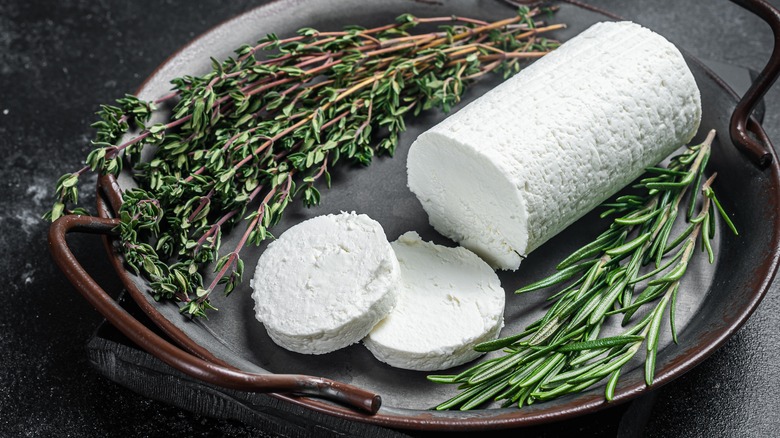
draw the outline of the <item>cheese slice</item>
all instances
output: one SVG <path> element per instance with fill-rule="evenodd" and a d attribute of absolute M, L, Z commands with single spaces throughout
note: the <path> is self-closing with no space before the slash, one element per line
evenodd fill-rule
<path fill-rule="evenodd" d="M 416 232 L 408 232 L 391 244 L 400 264 L 402 281 L 400 294 L 395 309 L 371 331 L 364 341 L 364 345 L 381 361 L 395 367 L 413 370 L 430 371 L 444 369 L 465 363 L 480 356 L 473 348 L 478 343 L 495 339 L 503 325 L 505 294 L 494 271 L 474 253 L 462 247 L 450 248 L 422 241 Z"/>
<path fill-rule="evenodd" d="M 358 215 L 353 212 L 315 217 L 294 226 L 269 245 L 260 257 L 252 283 L 256 318 L 263 323 L 272 340 L 288 350 L 308 354 L 322 354 L 339 349 L 360 341 L 371 329 L 391 311 L 395 304 L 400 282 L 400 269 L 393 251 L 380 224 L 365 215 Z"/>
<path fill-rule="evenodd" d="M 701 121 L 700 92 L 679 50 L 664 38 L 647 29 L 630 22 L 607 22 L 596 24 L 418 137 L 411 147 L 407 163 L 409 189 L 418 197 L 434 229 L 480 255 L 495 268 L 517 270 L 522 258 L 642 174 L 645 168 L 657 163 L 693 138 Z"/>

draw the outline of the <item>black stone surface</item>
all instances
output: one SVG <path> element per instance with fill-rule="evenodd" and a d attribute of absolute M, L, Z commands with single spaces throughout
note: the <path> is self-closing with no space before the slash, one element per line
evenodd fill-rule
<path fill-rule="evenodd" d="M 54 183 L 60 174 L 78 168 L 90 148 L 91 124 L 96 107 L 135 89 L 167 56 L 191 39 L 221 21 L 264 2 L 260 1 L 176 0 L 162 1 L 4 0 L 0 6 L 0 226 L 0 436 L 140 437 L 145 436 L 278 436 L 285 431 L 272 431 L 237 421 L 214 419 L 148 399 L 104 378 L 89 365 L 86 345 L 101 319 L 62 277 L 48 255 L 46 236 L 48 225 L 38 218 L 49 206 Z M 527 436 L 727 436 L 779 436 L 780 428 L 780 286 L 776 283 L 749 322 L 719 351 L 693 371 L 635 403 L 571 421 L 515 432 Z M 751 14 L 725 0 L 658 0 L 639 2 L 593 0 L 595 4 L 652 28 L 700 58 L 759 70 L 770 55 L 772 40 L 769 28 Z M 121 289 L 103 255 L 102 245 L 96 237 L 80 236 L 71 239 L 73 250 L 109 292 Z M 780 85 L 767 95 L 764 125 L 770 137 L 780 144 Z M 85 205 L 94 205 L 93 180 L 84 181 Z M 306 433 L 318 437 L 321 431 L 314 427 Z"/>

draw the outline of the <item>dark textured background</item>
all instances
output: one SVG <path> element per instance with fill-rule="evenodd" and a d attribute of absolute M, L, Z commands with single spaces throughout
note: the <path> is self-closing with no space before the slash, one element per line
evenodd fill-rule
<path fill-rule="evenodd" d="M 60 174 L 78 168 L 89 149 L 90 125 L 97 106 L 133 91 L 152 70 L 181 45 L 223 20 L 264 2 L 260 1 L 94 1 L 90 0 L 38 1 L 0 0 L 0 211 L 0 436 L 264 436 L 262 430 L 230 421 L 210 419 L 141 397 L 99 376 L 88 364 L 84 346 L 101 319 L 62 277 L 49 258 L 46 241 L 47 225 L 38 219 L 48 207 L 54 183 Z M 641 434 L 649 436 L 780 436 L 780 292 L 777 281 L 750 321 L 719 351 L 700 366 L 643 401 L 650 416 Z M 699 58 L 760 70 L 771 51 L 772 37 L 766 24 L 725 0 L 660 0 L 637 2 L 594 0 L 596 4 L 654 29 Z M 567 429 L 581 436 L 613 433 L 614 428 L 593 425 L 620 421 L 620 409 L 558 425 L 518 432 L 530 436 L 555 436 Z M 96 238 L 81 236 L 71 240 L 75 252 L 109 291 L 119 291 Z M 767 95 L 765 129 L 780 145 L 780 85 Z M 93 181 L 84 182 L 85 205 L 94 205 Z"/>

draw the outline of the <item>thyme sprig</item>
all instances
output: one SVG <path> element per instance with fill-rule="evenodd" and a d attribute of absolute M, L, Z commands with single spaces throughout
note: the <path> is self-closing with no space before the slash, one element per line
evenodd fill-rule
<path fill-rule="evenodd" d="M 78 178 L 88 170 L 117 175 L 128 163 L 139 187 L 125 191 L 120 212 L 120 239 L 127 266 L 149 280 L 155 299 L 173 299 L 182 302 L 181 312 L 202 317 L 211 306 L 209 297 L 220 283 L 229 294 L 242 279 L 244 267 L 240 254 L 245 245 L 257 245 L 272 236 L 269 230 L 278 222 L 289 203 L 298 196 L 308 206 L 319 204 L 321 183 L 330 185 L 330 169 L 341 161 L 368 165 L 377 152 L 392 155 L 405 128 L 404 116 L 436 107 L 448 112 L 460 99 L 466 85 L 489 72 L 501 72 L 507 77 L 520 69 L 522 60 L 540 57 L 559 44 L 542 36 L 562 25 L 545 26 L 538 18 L 546 10 L 521 8 L 515 16 L 493 23 L 458 16 L 425 18 L 404 14 L 391 24 L 370 29 L 354 26 L 331 33 L 304 27 L 293 37 L 281 39 L 272 33 L 254 44 L 237 48 L 235 56 L 222 62 L 212 59 L 212 71 L 202 76 L 186 76 L 172 80 L 173 92 L 149 103 L 130 95 L 100 109 L 94 149 L 87 158 L 85 168 L 62 176 L 57 185 L 55 204 L 46 217 L 53 220 L 64 214 L 82 212 L 67 207 L 78 202 Z M 226 252 L 221 249 L 221 235 L 243 219 L 248 225 L 237 246 Z M 216 261 L 214 281 L 204 285 L 201 267 Z M 410 31 L 422 25 L 439 25 L 438 30 L 415 34 Z M 164 109 L 170 110 L 165 122 L 151 123 L 153 114 L 163 114 Z M 152 158 L 141 160 L 141 151 L 152 147 Z"/>
<path fill-rule="evenodd" d="M 503 350 L 504 354 L 476 365 L 456 375 L 428 375 L 430 381 L 459 385 L 459 394 L 438 406 L 439 410 L 456 408 L 467 410 L 491 401 L 503 401 L 504 406 L 515 405 L 519 407 L 582 391 L 606 379 L 605 398 L 612 401 L 621 370 L 644 346 L 646 385 L 653 384 L 658 341 L 663 317 L 668 311 L 673 341 L 677 343 L 675 308 L 680 285 L 698 242 L 712 264 L 715 258 L 711 242 L 715 235 L 717 215 L 735 235 L 737 230 L 718 200 L 711 186 L 717 174 L 702 182 L 715 134 L 713 130 L 702 144 L 688 147 L 686 151 L 672 158 L 667 167 L 651 167 L 635 187 L 640 193 L 619 196 L 614 202 L 604 204 L 603 217 L 614 216 L 611 226 L 593 241 L 579 249 L 559 263 L 555 274 L 517 290 L 518 295 L 560 284 L 560 289 L 547 299 L 553 303 L 545 315 L 515 335 L 477 345 L 476 350 L 484 352 Z M 605 320 L 622 315 L 623 333 L 611 336 L 600 336 Z M 672 236 L 676 224 L 684 219 L 688 224 L 678 235 Z M 641 309 L 645 312 L 641 317 L 635 317 Z"/>

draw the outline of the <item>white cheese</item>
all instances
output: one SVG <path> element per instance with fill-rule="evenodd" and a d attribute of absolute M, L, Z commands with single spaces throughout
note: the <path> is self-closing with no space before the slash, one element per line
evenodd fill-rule
<path fill-rule="evenodd" d="M 475 254 L 462 247 L 450 248 L 422 241 L 416 232 L 408 232 L 391 244 L 401 267 L 402 288 L 395 309 L 371 331 L 364 341 L 365 345 L 379 360 L 395 367 L 424 371 L 440 370 L 462 364 L 481 356 L 472 349 L 478 343 L 495 339 L 503 325 L 505 294 L 494 271 Z"/>
<path fill-rule="evenodd" d="M 400 281 L 400 270 L 397 260 L 380 224 L 366 216 L 353 213 L 314 217 L 289 229 L 267 247 L 259 260 L 252 283 L 256 316 L 264 325 L 271 339 L 284 348 L 304 354 L 324 354 L 360 341 L 381 320 L 391 311 L 395 304 Z"/>
<path fill-rule="evenodd" d="M 435 229 L 485 258 L 495 268 L 517 270 L 522 258 L 643 173 L 644 168 L 655 164 L 694 137 L 701 119 L 700 94 L 693 77 L 679 51 L 664 38 L 632 22 L 598 23 L 421 135 L 410 148 L 407 165 L 409 188 L 416 194 Z"/>

